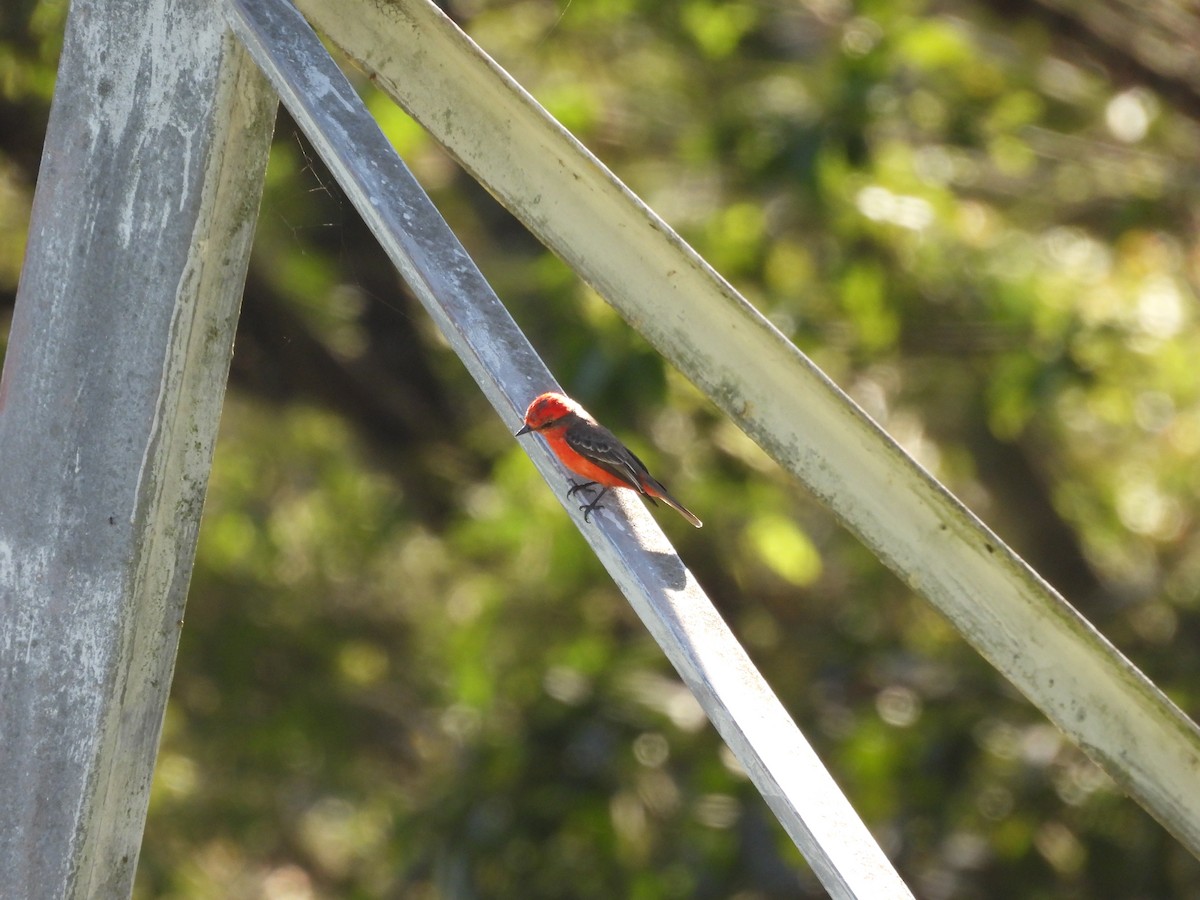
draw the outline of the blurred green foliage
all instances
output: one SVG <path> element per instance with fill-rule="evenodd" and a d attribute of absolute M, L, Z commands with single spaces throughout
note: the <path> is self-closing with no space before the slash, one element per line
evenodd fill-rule
<path fill-rule="evenodd" d="M 138 898 L 474 897 L 821 897 L 818 884 L 525 457 L 395 279 L 294 125 L 280 119 L 136 885 Z M 1116 83 L 1049 21 L 980 2 L 474 0 L 451 6 L 465 29 L 925 465 L 1019 550 L 1189 713 L 1200 710 L 1198 480 L 1200 327 L 1197 316 L 1200 125 L 1190 110 L 1137 83 Z M 631 444 L 707 524 L 701 532 L 663 517 L 679 549 L 917 894 L 926 897 L 1199 897 L 1200 865 L 990 669 L 935 612 L 903 586 L 651 351 L 608 307 L 527 235 L 358 73 L 370 107 L 566 387 Z M 0 82 L 6 116 L 45 116 L 64 6 L 24 2 L 2 19 Z M 12 302 L 40 145 L 13 131 L 0 154 L 0 290 Z"/>

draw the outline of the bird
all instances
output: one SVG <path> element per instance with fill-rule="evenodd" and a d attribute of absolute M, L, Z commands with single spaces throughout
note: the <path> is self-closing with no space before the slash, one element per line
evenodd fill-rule
<path fill-rule="evenodd" d="M 569 469 L 588 480 L 582 483 L 572 482 L 567 497 L 598 486 L 600 490 L 589 502 L 580 506 L 586 523 L 595 510 L 601 508 L 600 501 L 611 488 L 623 488 L 633 490 L 643 495 L 653 504 L 659 499 L 681 514 L 689 523 L 698 528 L 702 526 L 701 520 L 670 495 L 666 488 L 650 474 L 643 462 L 610 431 L 601 425 L 577 402 L 558 391 L 539 394 L 529 405 L 525 413 L 523 427 L 515 433 L 517 437 L 530 433 L 541 434 L 559 460 Z"/>

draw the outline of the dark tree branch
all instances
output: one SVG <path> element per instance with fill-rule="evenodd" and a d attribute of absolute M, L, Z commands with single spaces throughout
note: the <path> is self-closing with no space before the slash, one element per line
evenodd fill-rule
<path fill-rule="evenodd" d="M 1151 89 L 1176 110 L 1194 119 L 1200 119 L 1200 16 L 1182 6 L 1153 0 L 1134 8 L 1123 2 L 1093 2 L 1089 0 L 989 0 L 983 6 L 992 10 L 1002 20 L 1026 19 L 1040 23 L 1056 41 L 1059 52 L 1066 58 L 1100 67 L 1115 85 L 1141 85 Z"/>

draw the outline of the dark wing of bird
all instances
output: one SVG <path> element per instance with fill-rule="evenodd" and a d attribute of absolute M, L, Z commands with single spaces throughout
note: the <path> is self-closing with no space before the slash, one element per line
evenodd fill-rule
<path fill-rule="evenodd" d="M 567 428 L 563 438 L 572 449 L 606 471 L 625 482 L 632 488 L 644 494 L 643 479 L 650 477 L 647 468 L 637 456 L 620 442 L 610 431 L 595 423 L 590 423 L 588 428 Z M 654 499 L 647 494 L 648 499 Z"/>

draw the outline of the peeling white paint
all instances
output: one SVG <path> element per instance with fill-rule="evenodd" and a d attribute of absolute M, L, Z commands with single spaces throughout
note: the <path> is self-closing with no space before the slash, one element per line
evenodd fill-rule
<path fill-rule="evenodd" d="M 26 553 L 15 550 L 11 542 L 0 534 L 0 591 L 18 601 L 7 612 L 8 626 L 2 631 L 4 657 L 18 659 L 27 665 L 30 661 L 36 636 L 35 617 L 37 606 L 35 591 L 37 585 L 44 583 L 49 551 L 43 548 Z"/>

